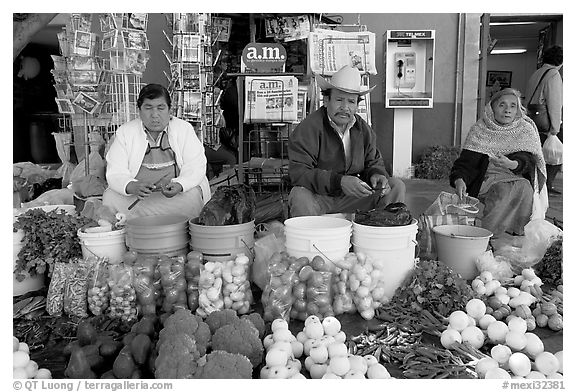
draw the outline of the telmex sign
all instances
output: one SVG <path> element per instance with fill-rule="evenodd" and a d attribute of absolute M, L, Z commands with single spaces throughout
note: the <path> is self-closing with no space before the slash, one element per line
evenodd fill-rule
<path fill-rule="evenodd" d="M 281 44 L 271 43 L 250 43 L 243 49 L 242 58 L 243 62 L 247 68 L 261 72 L 279 70 L 277 69 L 282 69 L 286 61 L 286 50 Z"/>

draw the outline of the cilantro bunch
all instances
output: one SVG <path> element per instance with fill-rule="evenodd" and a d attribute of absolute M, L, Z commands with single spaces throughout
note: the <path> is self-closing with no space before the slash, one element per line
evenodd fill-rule
<path fill-rule="evenodd" d="M 550 245 L 546 251 L 541 261 L 536 264 L 534 268 L 535 272 L 545 285 L 555 288 L 559 285 L 563 285 L 563 239 L 559 238 Z"/>
<path fill-rule="evenodd" d="M 473 298 L 473 293 L 472 289 L 460 275 L 452 271 L 452 269 L 443 263 L 435 260 L 422 260 L 418 261 L 411 277 L 408 278 L 402 286 L 397 289 L 394 296 L 391 301 L 394 305 L 413 310 L 418 311 L 425 309 L 434 315 L 441 315 L 447 318 L 454 310 L 462 310 L 466 305 L 469 300 Z"/>
<path fill-rule="evenodd" d="M 37 274 L 44 274 L 47 270 L 49 277 L 52 272 L 52 268 L 55 262 L 67 262 L 71 259 L 82 256 L 81 246 L 77 234 L 78 229 L 92 221 L 88 218 L 67 214 L 62 210 L 58 211 L 54 210 L 47 212 L 41 209 L 32 209 L 19 216 L 13 226 L 15 232 L 21 229 L 24 233 L 21 249 L 16 260 L 14 273 L 17 280 L 22 281 L 27 273 L 33 276 Z"/>

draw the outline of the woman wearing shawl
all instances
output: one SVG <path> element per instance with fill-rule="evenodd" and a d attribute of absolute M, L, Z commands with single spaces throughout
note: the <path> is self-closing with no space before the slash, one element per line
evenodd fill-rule
<path fill-rule="evenodd" d="M 496 93 L 485 107 L 482 118 L 473 125 L 462 148 L 461 154 L 452 167 L 450 178 L 450 183 L 461 198 L 468 194 L 477 198 L 484 203 L 484 214 L 482 218 L 482 226 L 492 232 L 496 238 L 505 232 L 517 235 L 524 235 L 524 227 L 531 219 L 544 218 L 548 203 L 546 185 L 546 168 L 537 129 L 532 120 L 526 116 L 520 102 L 520 94 L 517 90 L 506 88 Z"/>

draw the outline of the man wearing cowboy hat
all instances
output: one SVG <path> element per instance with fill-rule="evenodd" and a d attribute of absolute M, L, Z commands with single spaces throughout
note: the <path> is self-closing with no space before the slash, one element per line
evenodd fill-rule
<path fill-rule="evenodd" d="M 395 202 L 404 202 L 405 194 L 405 184 L 399 179 L 391 178 L 386 171 L 382 157 L 376 145 L 376 135 L 367 123 L 356 114 L 360 98 L 375 88 L 362 88 L 360 71 L 350 66 L 344 66 L 332 76 L 330 82 L 316 74 L 318 83 L 324 97 L 324 106 L 309 115 L 298 125 L 290 136 L 288 148 L 289 158 L 289 174 L 293 187 L 289 196 L 290 216 L 321 215 L 328 213 L 350 213 L 358 210 L 365 211 Z"/>

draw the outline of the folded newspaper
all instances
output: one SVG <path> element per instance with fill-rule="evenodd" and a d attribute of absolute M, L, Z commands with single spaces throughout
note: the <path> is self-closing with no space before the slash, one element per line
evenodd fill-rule
<path fill-rule="evenodd" d="M 245 100 L 244 123 L 269 122 L 296 122 L 297 116 L 298 80 L 293 76 L 274 76 L 272 77 L 246 77 L 245 84 Z"/>
<path fill-rule="evenodd" d="M 346 32 L 322 29 L 317 29 L 310 33 L 308 43 L 311 72 L 323 75 L 332 75 L 345 65 L 349 65 L 358 69 L 362 72 L 366 72 L 373 75 L 377 74 L 375 62 L 375 48 L 376 38 L 374 33 L 365 31 L 359 32 Z"/>

